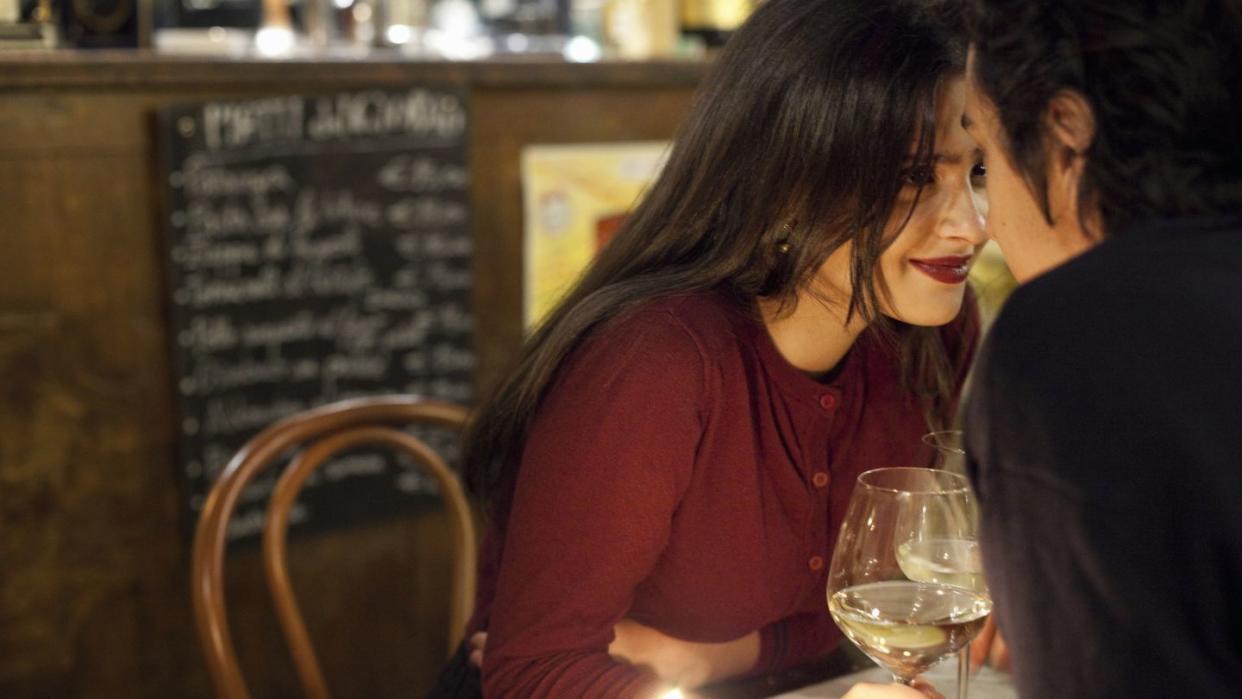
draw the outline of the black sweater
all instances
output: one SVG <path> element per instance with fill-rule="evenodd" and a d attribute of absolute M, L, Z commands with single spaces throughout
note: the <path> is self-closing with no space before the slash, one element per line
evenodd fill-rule
<path fill-rule="evenodd" d="M 1000 315 L 981 354 L 965 413 L 969 469 L 981 502 L 983 548 L 998 621 L 1013 654 L 1016 684 L 1023 699 L 1090 699 L 1242 697 L 1242 217 L 1228 220 L 1166 221 L 1126 231 L 1016 290 Z"/>

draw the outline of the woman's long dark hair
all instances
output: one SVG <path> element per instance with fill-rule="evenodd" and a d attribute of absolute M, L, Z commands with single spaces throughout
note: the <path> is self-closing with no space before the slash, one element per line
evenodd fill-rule
<path fill-rule="evenodd" d="M 791 301 L 835 249 L 852 240 L 852 293 L 846 312 L 886 328 L 899 347 L 909 388 L 929 405 L 934 420 L 945 419 L 951 388 L 951 364 L 935 330 L 911 327 L 883 319 L 879 314 L 874 269 L 893 232 L 885 230 L 903 182 L 900 176 L 912 142 L 917 142 L 916 166 L 931 162 L 936 94 L 945 78 L 961 72 L 964 58 L 955 20 L 940 3 L 905 0 L 766 0 L 728 42 L 700 89 L 694 107 L 675 139 L 669 161 L 623 228 L 526 343 L 516 366 L 481 404 L 465 436 L 464 467 L 472 492 L 490 504 L 493 520 L 503 526 L 529 425 L 561 364 L 591 331 L 603 323 L 655 298 L 694 290 L 725 289 L 741 304 L 752 305 L 759 296 Z"/>

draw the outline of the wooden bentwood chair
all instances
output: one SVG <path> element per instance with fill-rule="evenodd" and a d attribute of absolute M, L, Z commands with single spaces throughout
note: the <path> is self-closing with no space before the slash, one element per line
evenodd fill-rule
<path fill-rule="evenodd" d="M 208 496 L 198 523 L 193 546 L 191 591 L 199 639 L 216 692 L 221 699 L 249 699 L 228 627 L 223 581 L 227 523 L 245 486 L 291 448 L 302 446 L 273 491 L 264 524 L 263 557 L 265 572 L 279 622 L 306 697 L 327 699 L 330 695 L 290 584 L 286 563 L 286 536 L 290 510 L 304 481 L 320 464 L 341 451 L 363 447 L 384 447 L 405 454 L 430 471 L 437 482 L 451 520 L 455 552 L 450 613 L 449 654 L 456 650 L 472 609 L 475 583 L 476 541 L 469 503 L 456 475 L 427 444 L 398 428 L 417 423 L 460 429 L 466 418 L 466 410 L 460 406 L 409 396 L 389 396 L 341 401 L 291 416 L 265 429 L 242 448 L 225 467 Z"/>

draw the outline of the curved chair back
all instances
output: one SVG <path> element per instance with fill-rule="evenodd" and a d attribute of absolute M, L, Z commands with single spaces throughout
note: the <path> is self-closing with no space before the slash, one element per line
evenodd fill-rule
<path fill-rule="evenodd" d="M 277 616 L 307 698 L 326 699 L 330 696 L 290 584 L 286 563 L 286 536 L 290 511 L 305 480 L 322 463 L 339 452 L 362 447 L 383 447 L 406 455 L 434 476 L 452 523 L 454 560 L 450 614 L 449 653 L 455 651 L 472 610 L 475 582 L 476 540 L 469 502 L 455 473 L 423 442 L 398 428 L 407 424 L 426 424 L 461 429 L 468 413 L 461 406 L 410 396 L 388 396 L 340 401 L 288 417 L 271 426 L 252 439 L 227 464 L 209 493 L 196 528 L 192 559 L 192 597 L 199 638 L 217 695 L 223 699 L 250 699 L 229 631 L 223 581 L 227 524 L 246 485 L 292 448 L 303 447 L 279 479 L 269 503 L 263 531 L 264 568 Z"/>

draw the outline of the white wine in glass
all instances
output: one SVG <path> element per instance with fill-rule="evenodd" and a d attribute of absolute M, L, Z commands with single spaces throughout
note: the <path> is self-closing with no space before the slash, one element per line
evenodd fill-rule
<path fill-rule="evenodd" d="M 850 502 L 830 568 L 828 591 L 829 611 L 844 634 L 872 659 L 888 669 L 899 683 L 910 684 L 917 675 L 966 646 L 978 634 L 993 606 L 972 559 L 977 557 L 976 537 L 977 517 L 974 501 L 964 477 L 940 470 L 917 468 L 891 468 L 868 471 L 860 476 Z"/>

